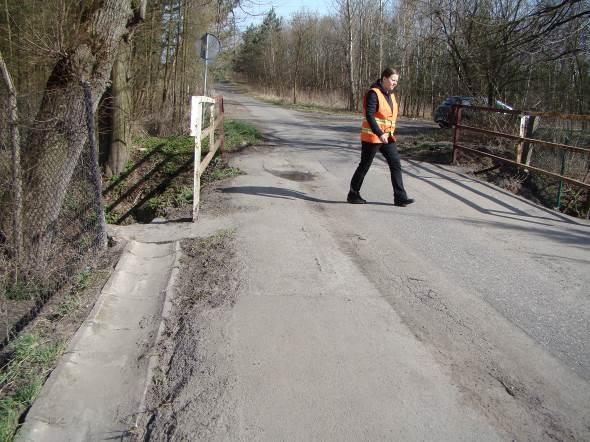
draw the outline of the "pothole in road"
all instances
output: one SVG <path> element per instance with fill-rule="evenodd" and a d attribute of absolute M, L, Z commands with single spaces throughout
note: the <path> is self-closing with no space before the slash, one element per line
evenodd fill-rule
<path fill-rule="evenodd" d="M 302 182 L 307 181 L 311 181 L 315 178 L 314 174 L 309 172 L 291 171 L 280 171 L 276 170 L 264 169 L 273 175 L 279 177 L 294 181 Z"/>

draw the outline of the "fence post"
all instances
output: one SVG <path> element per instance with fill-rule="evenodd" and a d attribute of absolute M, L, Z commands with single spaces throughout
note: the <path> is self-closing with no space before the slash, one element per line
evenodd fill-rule
<path fill-rule="evenodd" d="M 91 152 L 91 174 L 93 182 L 95 212 L 97 217 L 99 231 L 98 234 L 98 244 L 100 249 L 106 249 L 108 244 L 105 214 L 102 202 L 102 186 L 98 158 L 98 148 L 94 128 L 94 115 L 92 103 L 92 99 L 90 85 L 86 80 L 82 82 L 85 105 L 86 117 L 89 145 Z"/>
<path fill-rule="evenodd" d="M 12 200 L 13 210 L 13 239 L 12 244 L 15 255 L 15 265 L 13 273 L 13 279 L 15 283 L 18 281 L 18 275 L 20 262 L 22 258 L 23 250 L 22 203 L 22 177 L 20 159 L 20 135 L 18 127 L 18 112 L 16 91 L 9 73 L 1 53 L 0 54 L 0 69 L 6 86 L 8 90 L 8 112 L 11 140 L 12 168 L 12 178 L 13 196 Z"/>
<path fill-rule="evenodd" d="M 220 110 L 219 108 L 220 113 L 221 125 L 220 123 L 219 130 L 220 144 L 219 148 L 221 157 L 224 158 L 224 108 L 224 104 L 223 97 L 219 95 L 218 100 L 219 98 Z"/>
<path fill-rule="evenodd" d="M 526 120 L 525 131 L 525 136 L 531 139 L 534 133 L 536 126 L 540 120 L 538 116 L 528 115 Z M 530 165 L 532 158 L 534 147 L 531 143 L 525 142 L 523 145 L 524 154 L 525 158 L 525 164 Z M 528 174 L 528 169 L 524 169 Z"/>
<path fill-rule="evenodd" d="M 527 130 L 528 121 L 529 117 L 523 114 L 520 119 L 519 134 L 520 137 L 523 138 L 526 136 Z M 518 141 L 515 150 L 515 160 L 518 164 L 522 163 L 522 157 L 524 149 L 524 143 L 522 139 Z"/>
<path fill-rule="evenodd" d="M 210 108 L 210 126 L 208 127 L 214 128 L 215 122 L 215 108 L 216 104 L 214 100 Z M 208 147 L 209 153 L 213 151 L 215 146 L 214 133 L 215 131 L 212 129 L 209 136 L 209 149 Z"/>
<path fill-rule="evenodd" d="M 557 195 L 556 204 L 555 210 L 559 211 L 560 209 L 561 201 L 561 197 L 563 189 L 563 180 L 559 180 Z M 566 153 L 565 149 L 561 149 L 561 164 L 560 175 L 564 176 L 565 169 L 566 157 Z M 569 143 L 569 139 L 570 138 L 566 137 L 565 141 L 565 145 Z"/>
<path fill-rule="evenodd" d="M 200 101 L 200 97 L 193 96 L 191 99 L 191 135 L 195 137 L 194 154 L 193 190 L 193 203 L 192 218 L 193 222 L 196 222 L 198 215 L 198 211 L 200 199 L 200 176 L 201 144 L 202 118 L 202 102 Z"/>
<path fill-rule="evenodd" d="M 213 105 L 211 111 L 211 131 L 209 140 L 210 146 L 209 145 L 210 152 L 214 152 L 214 134 L 215 112 L 214 108 L 215 104 L 215 100 L 209 97 L 203 96 L 193 96 L 191 99 L 191 114 L 190 133 L 195 139 L 194 159 L 193 190 L 193 222 L 196 222 L 198 216 L 200 197 L 201 158 L 202 148 L 202 143 L 201 139 L 202 135 L 203 115 L 203 103 L 209 103 Z M 206 161 L 211 159 L 206 157 Z"/>

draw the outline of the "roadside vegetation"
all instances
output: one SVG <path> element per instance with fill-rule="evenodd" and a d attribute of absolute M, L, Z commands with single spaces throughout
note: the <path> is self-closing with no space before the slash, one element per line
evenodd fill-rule
<path fill-rule="evenodd" d="M 72 284 L 63 287 L 49 299 L 47 303 L 17 337 L 10 341 L 0 351 L 0 442 L 11 441 L 21 421 L 23 414 L 27 412 L 40 392 L 46 379 L 54 368 L 59 358 L 63 353 L 72 335 L 86 318 L 118 258 L 122 249 L 121 245 L 115 245 L 109 249 L 109 253 L 97 259 L 93 264 L 74 275 Z"/>
<path fill-rule="evenodd" d="M 147 136 L 136 139 L 128 162 L 123 173 L 109 178 L 105 187 L 104 194 L 107 222 L 117 224 L 127 224 L 137 222 L 148 222 L 157 217 L 167 217 L 171 209 L 192 208 L 193 190 L 193 172 L 194 138 L 190 136 L 179 135 L 164 137 Z M 259 141 L 261 137 L 260 132 L 250 124 L 227 118 L 224 122 L 224 152 L 229 153 Z M 236 168 L 228 166 L 222 155 L 217 154 L 213 159 L 201 177 L 201 185 L 205 187 L 211 182 L 236 176 L 241 172 Z M 202 157 L 208 153 L 208 139 L 204 139 L 202 147 Z M 190 209 L 185 213 L 190 217 Z"/>
<path fill-rule="evenodd" d="M 0 381 L 2 396 L 0 400 L 0 441 L 10 441 L 18 425 L 19 418 L 22 412 L 32 405 L 55 361 L 62 351 L 62 346 L 44 340 L 38 335 L 34 333 L 26 333 L 21 335 L 9 345 L 10 361 L 2 369 L 0 373 Z"/>
<path fill-rule="evenodd" d="M 7 286 L 3 293 L 2 305 L 9 301 L 11 319 L 7 317 L 7 327 L 29 324 L 17 335 L 18 329 L 13 329 L 11 335 L 15 337 L 7 343 L 0 353 L 0 441 L 10 441 L 18 427 L 21 416 L 32 404 L 69 340 L 88 313 L 110 273 L 110 268 L 104 268 L 104 259 L 116 261 L 119 251 L 115 245 L 103 259 L 103 264 L 97 263 L 83 268 L 73 276 L 71 285 L 46 287 L 24 282 Z M 126 223 L 141 221 L 147 222 L 155 216 L 166 216 L 173 209 L 185 208 L 189 215 L 192 208 L 192 195 L 194 137 L 178 135 L 165 137 L 146 136 L 135 139 L 130 159 L 123 174 L 105 179 L 104 196 L 107 220 L 115 223 L 125 212 L 130 213 L 122 220 Z M 236 120 L 226 119 L 224 125 L 226 153 L 234 152 L 260 141 L 261 133 L 251 125 Z M 202 186 L 240 174 L 239 169 L 228 166 L 227 161 L 217 154 L 202 177 Z M 203 156 L 208 152 L 208 139 L 203 142 Z M 133 203 L 143 199 L 145 203 L 139 206 Z M 17 303 L 24 307 L 17 308 Z"/>

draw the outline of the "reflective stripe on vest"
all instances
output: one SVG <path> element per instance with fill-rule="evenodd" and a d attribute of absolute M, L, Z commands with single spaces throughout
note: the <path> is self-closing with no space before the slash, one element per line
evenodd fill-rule
<path fill-rule="evenodd" d="M 383 132 L 393 135 L 395 128 L 398 111 L 398 106 L 395 96 L 391 94 L 393 109 L 390 106 L 385 96 L 379 88 L 372 88 L 371 90 L 375 91 L 378 99 L 378 108 L 374 116 L 377 123 Z M 369 123 L 366 119 L 366 95 L 363 103 L 364 117 L 362 122 L 360 138 L 363 142 L 376 143 L 382 143 L 379 137 L 372 131 Z"/>

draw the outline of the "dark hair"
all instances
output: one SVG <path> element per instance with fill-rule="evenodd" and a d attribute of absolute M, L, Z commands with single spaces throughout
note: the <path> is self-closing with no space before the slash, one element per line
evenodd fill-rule
<path fill-rule="evenodd" d="M 389 68 L 384 69 L 381 75 L 381 79 L 390 77 L 393 75 L 399 75 L 398 71 L 395 69 L 391 68 L 387 67 Z"/>

